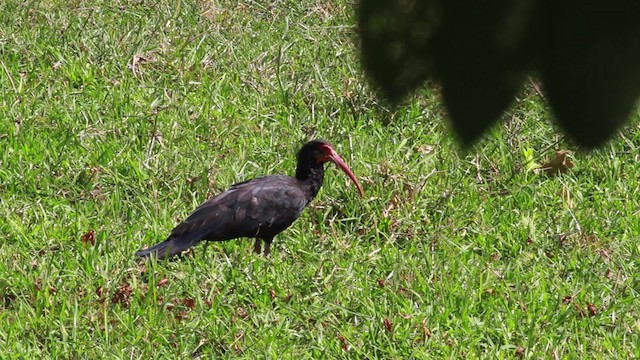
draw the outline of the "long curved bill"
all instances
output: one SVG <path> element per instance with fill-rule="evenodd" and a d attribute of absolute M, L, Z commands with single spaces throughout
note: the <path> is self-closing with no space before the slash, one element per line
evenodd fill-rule
<path fill-rule="evenodd" d="M 347 165 L 341 157 L 336 153 L 334 149 L 327 145 L 323 151 L 328 159 L 334 163 L 342 170 L 347 174 L 349 178 L 353 181 L 357 188 L 361 197 L 365 196 L 364 195 L 363 189 L 352 171 Z"/>

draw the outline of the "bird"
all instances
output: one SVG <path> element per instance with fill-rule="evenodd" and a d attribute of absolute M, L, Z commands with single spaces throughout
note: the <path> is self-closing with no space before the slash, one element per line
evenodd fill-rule
<path fill-rule="evenodd" d="M 300 215 L 304 209 L 316 196 L 323 183 L 324 175 L 324 163 L 333 162 L 354 182 L 361 197 L 365 196 L 362 187 L 354 174 L 328 141 L 317 139 L 308 142 L 301 147 L 297 155 L 297 165 L 294 177 L 280 174 L 262 176 L 232 185 L 229 189 L 205 201 L 192 212 L 188 217 L 175 227 L 164 241 L 145 249 L 137 250 L 135 255 L 142 258 L 154 256 L 158 259 L 165 259 L 181 253 L 204 240 L 209 241 L 222 241 L 240 238 L 255 238 L 254 253 L 261 254 L 261 241 L 264 241 L 264 256 L 269 256 L 272 242 L 275 236 L 290 226 Z"/>

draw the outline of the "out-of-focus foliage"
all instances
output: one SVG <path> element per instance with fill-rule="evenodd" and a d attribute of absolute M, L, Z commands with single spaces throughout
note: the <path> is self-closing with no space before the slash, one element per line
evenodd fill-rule
<path fill-rule="evenodd" d="M 640 22 L 636 20 L 640 12 L 640 2 L 628 1 L 614 3 L 570 1 L 502 0 L 489 2 L 452 0 L 361 0 L 358 13 L 361 38 L 361 59 L 368 75 L 388 99 L 397 103 L 429 79 L 437 80 L 442 85 L 442 95 L 454 129 L 466 145 L 475 141 L 494 123 L 509 105 L 529 74 L 538 74 L 544 85 L 545 94 L 559 123 L 569 136 L 581 146 L 594 147 L 609 139 L 628 118 L 640 91 Z"/>

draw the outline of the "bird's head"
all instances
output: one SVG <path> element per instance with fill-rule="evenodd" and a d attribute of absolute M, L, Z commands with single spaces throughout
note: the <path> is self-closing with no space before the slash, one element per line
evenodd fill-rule
<path fill-rule="evenodd" d="M 302 147 L 298 155 L 299 161 L 304 161 L 304 157 L 311 156 L 311 161 L 315 161 L 316 164 L 321 165 L 329 161 L 334 163 L 349 176 L 356 186 L 361 196 L 365 195 L 364 194 L 361 186 L 354 174 L 341 157 L 337 153 L 329 142 L 324 140 L 312 140 Z"/>

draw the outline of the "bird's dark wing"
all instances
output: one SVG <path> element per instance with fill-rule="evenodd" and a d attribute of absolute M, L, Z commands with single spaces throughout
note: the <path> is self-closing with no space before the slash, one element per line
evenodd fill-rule
<path fill-rule="evenodd" d="M 197 208 L 181 223 L 173 229 L 169 237 L 162 243 L 148 249 L 137 252 L 138 256 L 145 256 L 151 253 L 157 253 L 159 258 L 174 255 L 189 248 L 202 240 L 220 241 L 242 237 L 250 237 L 271 238 L 289 226 L 300 214 L 308 202 L 297 179 L 283 175 L 270 175 L 239 183 L 217 196 L 206 201 Z"/>
<path fill-rule="evenodd" d="M 217 241 L 241 237 L 256 237 L 263 229 L 272 227 L 281 228 L 278 232 L 290 225 L 300 214 L 308 202 L 296 179 L 285 175 L 269 175 L 233 185 L 230 189 L 206 201 L 195 210 L 177 227 L 172 231 L 172 235 L 177 236 L 187 233 L 200 234 L 207 240 Z"/>

